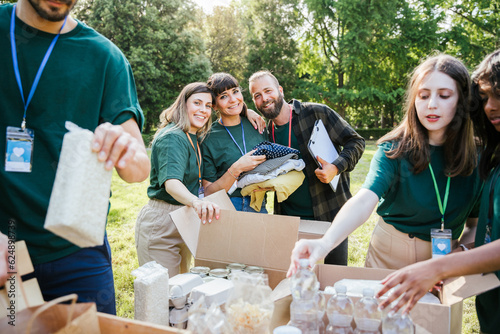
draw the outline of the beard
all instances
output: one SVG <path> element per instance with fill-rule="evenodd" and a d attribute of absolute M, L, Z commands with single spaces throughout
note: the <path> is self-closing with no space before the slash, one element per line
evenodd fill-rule
<path fill-rule="evenodd" d="M 49 7 L 48 9 L 44 8 L 40 5 L 40 0 L 28 0 L 31 5 L 40 17 L 49 21 L 54 22 L 59 22 L 65 19 L 78 0 L 72 1 L 74 0 L 58 0 L 58 2 L 62 3 L 67 5 L 67 9 L 60 11 L 56 8 Z"/>
<path fill-rule="evenodd" d="M 274 108 L 271 109 L 257 108 L 267 119 L 273 119 L 277 117 L 280 113 L 284 103 L 284 95 L 280 93 L 278 99 L 274 101 Z"/>

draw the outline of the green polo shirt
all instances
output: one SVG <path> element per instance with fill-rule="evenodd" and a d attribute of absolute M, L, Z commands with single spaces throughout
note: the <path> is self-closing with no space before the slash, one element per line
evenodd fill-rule
<path fill-rule="evenodd" d="M 266 136 L 258 132 L 245 117 L 241 117 L 241 123 L 237 125 L 225 127 L 216 121 L 212 125 L 211 130 L 209 134 L 202 143 L 203 165 L 203 179 L 213 183 L 221 177 L 231 166 L 235 162 L 242 157 L 242 150 L 245 154 L 245 146 L 243 140 L 243 131 L 245 136 L 246 152 L 250 152 L 256 145 L 266 140 Z M 241 189 L 239 187 L 229 196 L 234 197 L 241 197 Z"/>
<path fill-rule="evenodd" d="M 497 333 L 500 326 L 500 288 L 495 288 L 477 296 L 476 299 L 476 308 L 481 330 L 484 333 Z M 490 203 L 489 198 L 492 180 L 495 176 L 491 173 L 485 184 L 483 191 L 477 229 L 476 233 L 475 246 L 478 247 L 484 244 L 488 219 L 488 214 Z M 491 230 L 490 236 L 492 241 L 500 239 L 500 177 L 498 177 L 493 190 L 493 202 L 492 200 L 493 212 Z M 494 273 L 500 278 L 500 270 Z"/>
<path fill-rule="evenodd" d="M 147 192 L 149 198 L 161 200 L 176 205 L 184 205 L 174 199 L 170 194 L 166 192 L 164 184 L 168 179 L 176 179 L 182 182 L 191 193 L 198 196 L 199 184 L 199 173 L 196 154 L 193 145 L 196 149 L 197 137 L 193 134 L 188 134 L 192 140 L 193 146 L 192 147 L 185 133 L 181 129 L 175 128 L 173 124 L 169 124 L 159 132 L 153 141 L 151 153 L 151 162 L 150 185 Z"/>
<path fill-rule="evenodd" d="M 441 222 L 441 216 L 433 180 L 429 168 L 418 174 L 412 173 L 412 166 L 406 158 L 394 159 L 387 158 L 384 152 L 390 149 L 391 143 L 386 142 L 380 145 L 371 162 L 370 170 L 362 187 L 370 190 L 377 194 L 380 200 L 378 205 L 377 212 L 387 223 L 392 225 L 398 230 L 404 233 L 412 234 L 423 240 L 430 241 L 430 229 L 435 228 L 440 228 Z M 477 217 L 482 184 L 476 168 L 469 177 L 458 176 L 451 178 L 449 196 L 444 218 L 445 222 L 445 228 L 452 229 L 452 239 L 458 239 L 463 230 L 467 217 Z M 437 146 L 430 146 L 431 154 L 431 163 L 436 179 L 441 199 L 444 200 L 447 178 L 444 173 L 445 164 L 443 147 Z"/>
<path fill-rule="evenodd" d="M 303 182 L 296 191 L 291 194 L 287 199 L 280 204 L 281 214 L 292 216 L 297 216 L 303 219 L 314 220 L 314 215 L 311 196 L 309 190 L 309 182 L 306 174 Z M 286 146 L 289 146 L 289 122 L 287 124 L 275 127 L 275 137 L 276 143 Z M 293 131 L 291 131 L 291 147 L 298 150 L 299 146 L 298 141 Z M 302 155 L 299 151 L 299 158 L 302 159 Z"/>

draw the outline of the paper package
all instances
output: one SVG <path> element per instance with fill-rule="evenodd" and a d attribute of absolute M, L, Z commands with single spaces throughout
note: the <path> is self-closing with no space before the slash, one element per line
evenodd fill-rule
<path fill-rule="evenodd" d="M 66 128 L 70 131 L 64 135 L 63 143 L 44 227 L 48 230 L 80 247 L 91 247 L 103 244 L 110 192 L 112 171 L 105 170 L 104 162 L 98 161 L 97 154 L 91 151 L 91 145 L 93 133 L 70 122 L 66 122 Z"/>
<path fill-rule="evenodd" d="M 169 286 L 169 282 L 168 269 L 159 264 L 155 261 L 151 261 L 136 269 L 131 274 L 137 277 L 134 281 L 135 307 L 135 319 L 162 325 L 169 326 L 169 300 L 168 296 Z"/>

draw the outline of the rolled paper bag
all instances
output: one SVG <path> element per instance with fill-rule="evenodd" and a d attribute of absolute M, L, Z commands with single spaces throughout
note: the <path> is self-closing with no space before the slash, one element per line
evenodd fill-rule
<path fill-rule="evenodd" d="M 110 192 L 112 171 L 107 171 L 103 162 L 98 161 L 97 154 L 91 150 L 91 146 L 93 135 L 91 131 L 79 127 L 68 120 L 65 125 L 69 132 L 64 135 L 62 148 L 44 227 L 48 230 L 80 247 L 91 247 L 103 244 Z"/>

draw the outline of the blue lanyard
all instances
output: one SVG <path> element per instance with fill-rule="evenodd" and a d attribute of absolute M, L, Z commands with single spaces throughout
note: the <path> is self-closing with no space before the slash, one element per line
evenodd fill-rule
<path fill-rule="evenodd" d="M 226 130 L 233 141 L 241 152 L 242 156 L 247 153 L 247 150 L 245 141 L 245 137 L 244 132 L 243 123 L 240 118 L 240 122 L 242 131 L 242 136 L 244 148 L 244 153 L 243 151 L 236 141 L 235 139 L 226 126 L 223 123 L 221 118 L 220 121 L 221 125 L 223 125 Z"/>
<path fill-rule="evenodd" d="M 26 112 L 29 105 L 39 82 L 42 73 L 62 30 L 66 24 L 67 16 L 65 19 L 58 34 L 54 38 L 51 43 L 44 57 L 34 80 L 27 100 L 25 101 L 19 70 L 17 55 L 16 45 L 15 40 L 15 19 L 16 5 L 14 4 L 12 13 L 10 29 L 10 39 L 12 52 L 12 56 L 16 80 L 20 91 L 24 106 L 24 112 L 22 124 L 21 126 L 24 131 L 26 123 Z"/>

